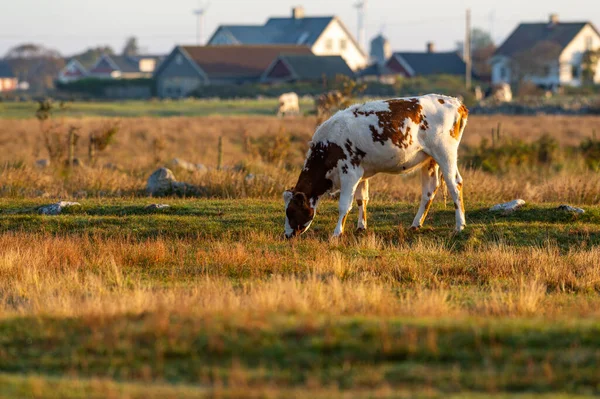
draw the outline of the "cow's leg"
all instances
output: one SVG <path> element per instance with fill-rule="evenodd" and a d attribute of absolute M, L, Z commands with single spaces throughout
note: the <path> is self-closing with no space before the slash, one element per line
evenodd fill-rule
<path fill-rule="evenodd" d="M 357 231 L 365 231 L 367 228 L 367 205 L 369 198 L 369 184 L 368 180 L 364 179 L 360 181 L 360 182 L 356 190 L 355 197 L 359 211 L 357 229 Z"/>
<path fill-rule="evenodd" d="M 456 222 L 456 231 L 460 232 L 464 229 L 466 225 L 463 195 L 463 180 L 458 170 L 456 159 L 458 158 L 454 156 L 452 157 L 445 157 L 442 159 L 436 159 L 439 164 L 449 193 L 454 202 Z"/>
<path fill-rule="evenodd" d="M 425 219 L 439 187 L 438 171 L 439 167 L 438 165 L 432 158 L 431 161 L 424 164 L 421 170 L 422 196 L 420 206 L 411 227 L 412 230 L 417 230 L 422 227 Z"/>
<path fill-rule="evenodd" d="M 341 186 L 340 190 L 339 209 L 339 219 L 333 234 L 333 237 L 340 237 L 343 233 L 347 216 L 351 209 L 354 196 L 363 174 L 355 170 L 342 176 L 340 180 Z"/>

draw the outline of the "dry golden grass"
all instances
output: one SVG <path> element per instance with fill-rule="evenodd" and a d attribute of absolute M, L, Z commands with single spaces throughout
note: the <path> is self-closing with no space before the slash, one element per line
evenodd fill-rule
<path fill-rule="evenodd" d="M 281 313 L 374 316 L 458 317 L 477 316 L 595 317 L 599 315 L 600 299 L 583 295 L 600 288 L 600 249 L 574 249 L 565 254 L 551 246 L 544 248 L 517 248 L 491 244 L 466 253 L 457 253 L 437 244 L 420 243 L 398 247 L 386 245 L 371 236 L 349 244 L 358 251 L 377 251 L 377 258 L 354 258 L 339 251 L 333 244 L 312 240 L 304 244 L 315 250 L 301 256 L 302 249 L 294 247 L 267 252 L 262 249 L 266 240 L 274 241 L 274 236 L 252 233 L 241 242 L 213 241 L 201 243 L 157 239 L 140 242 L 120 239 L 98 239 L 86 237 L 58 237 L 19 233 L 0 236 L 0 318 L 18 316 L 47 315 L 65 317 L 108 317 L 121 314 L 165 313 L 192 316 Z M 556 296 L 565 291 L 583 293 L 566 301 L 556 300 Z"/>

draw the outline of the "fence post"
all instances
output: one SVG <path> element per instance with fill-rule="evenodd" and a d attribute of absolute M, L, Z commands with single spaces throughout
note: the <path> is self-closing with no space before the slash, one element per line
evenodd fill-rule
<path fill-rule="evenodd" d="M 217 166 L 217 170 L 221 170 L 222 166 L 223 157 L 223 153 L 222 136 L 219 136 L 218 143 L 218 155 Z"/>

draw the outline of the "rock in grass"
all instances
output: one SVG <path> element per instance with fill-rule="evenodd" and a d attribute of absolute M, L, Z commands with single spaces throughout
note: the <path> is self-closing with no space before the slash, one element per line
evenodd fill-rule
<path fill-rule="evenodd" d="M 506 203 L 500 204 L 498 204 L 490 208 L 491 213 L 492 212 L 499 212 L 510 213 L 515 211 L 527 203 L 525 201 L 521 199 L 517 199 Z"/>
<path fill-rule="evenodd" d="M 191 184 L 183 182 L 178 182 L 175 177 L 175 176 L 171 170 L 163 167 L 155 171 L 149 178 L 147 182 L 146 190 L 149 195 L 156 197 L 173 195 L 182 196 L 201 196 L 206 195 L 206 190 L 202 187 L 195 186 Z"/>
<path fill-rule="evenodd" d="M 70 207 L 77 206 L 81 206 L 81 204 L 77 202 L 60 201 L 54 204 L 42 206 L 38 208 L 38 213 L 44 215 L 58 215 L 62 213 L 63 209 Z"/>
<path fill-rule="evenodd" d="M 165 209 L 170 207 L 170 205 L 166 204 L 151 204 L 145 207 L 146 210 L 158 210 Z"/>
<path fill-rule="evenodd" d="M 200 164 L 194 164 L 192 163 L 179 158 L 175 158 L 170 162 L 170 166 L 192 172 L 197 172 L 206 173 L 208 169 L 204 165 Z"/>
<path fill-rule="evenodd" d="M 560 211 L 579 214 L 584 214 L 585 212 L 586 211 L 580 208 L 573 207 L 569 205 L 563 204 L 564 205 L 560 205 L 557 209 Z"/>
<path fill-rule="evenodd" d="M 49 167 L 50 165 L 51 164 L 49 159 L 40 159 L 35 162 L 35 163 L 38 168 L 44 169 Z"/>
<path fill-rule="evenodd" d="M 156 196 L 167 195 L 171 194 L 178 183 L 175 176 L 171 170 L 164 167 L 159 169 L 152 173 L 147 182 L 146 189 L 149 195 Z"/>

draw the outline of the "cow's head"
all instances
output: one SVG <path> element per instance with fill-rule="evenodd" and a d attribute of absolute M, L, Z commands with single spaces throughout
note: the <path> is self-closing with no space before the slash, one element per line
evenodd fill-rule
<path fill-rule="evenodd" d="M 304 192 L 294 192 L 289 190 L 284 192 L 284 199 L 286 212 L 285 227 L 285 237 L 288 239 L 303 233 L 308 229 L 313 220 L 315 215 L 315 211 Z"/>

